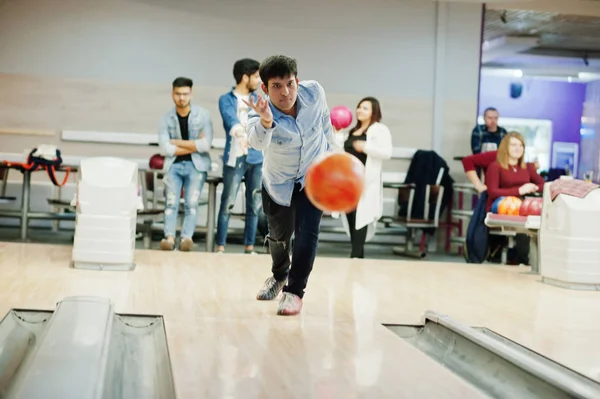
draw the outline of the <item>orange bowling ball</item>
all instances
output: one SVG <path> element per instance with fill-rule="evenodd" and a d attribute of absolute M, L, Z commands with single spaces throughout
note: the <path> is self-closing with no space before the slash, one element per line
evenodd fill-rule
<path fill-rule="evenodd" d="M 305 188 L 307 196 L 312 203 L 319 209 L 326 212 L 338 212 L 345 213 L 353 211 L 357 206 L 364 188 L 365 167 L 359 159 L 352 155 L 347 153 L 326 153 L 323 158 L 314 162 L 309 168 L 305 177 Z"/>
<path fill-rule="evenodd" d="M 504 215 L 519 216 L 520 208 L 522 204 L 522 200 L 520 198 L 513 196 L 505 196 L 501 201 L 498 206 L 498 213 Z"/>

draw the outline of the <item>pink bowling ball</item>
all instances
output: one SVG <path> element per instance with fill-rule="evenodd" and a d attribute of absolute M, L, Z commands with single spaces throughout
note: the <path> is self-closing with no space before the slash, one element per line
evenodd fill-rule
<path fill-rule="evenodd" d="M 334 106 L 330 111 L 330 116 L 331 122 L 333 126 L 336 130 L 340 130 L 349 127 L 352 121 L 353 117 L 351 110 L 347 107 L 343 106 Z"/>

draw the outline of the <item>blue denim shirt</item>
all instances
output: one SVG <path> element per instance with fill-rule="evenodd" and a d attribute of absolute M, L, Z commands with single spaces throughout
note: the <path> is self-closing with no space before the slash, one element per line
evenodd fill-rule
<path fill-rule="evenodd" d="M 225 165 L 229 163 L 230 152 L 233 139 L 231 135 L 231 131 L 234 126 L 240 123 L 237 114 L 238 101 L 232 89 L 231 91 L 220 96 L 218 104 L 221 115 L 226 136 L 226 141 L 223 156 L 223 164 Z M 263 156 L 262 152 L 249 147 L 246 159 L 247 164 L 259 164 L 263 162 Z M 254 92 L 249 95 L 256 101 L 257 96 Z"/>
<path fill-rule="evenodd" d="M 247 129 L 249 143 L 253 148 L 264 151 L 263 176 L 263 185 L 273 200 L 283 206 L 290 206 L 295 183 L 300 183 L 304 189 L 304 178 L 308 168 L 316 159 L 332 148 L 340 149 L 335 140 L 324 90 L 317 81 L 304 81 L 299 84 L 298 90 L 296 118 L 285 114 L 278 110 L 269 102 L 274 117 L 273 126 L 269 129 L 264 128 L 260 121 L 260 116 L 254 111 L 250 111 Z"/>
<path fill-rule="evenodd" d="M 211 171 L 211 160 L 210 153 L 213 137 L 213 127 L 209 112 L 205 109 L 198 106 L 192 105 L 188 119 L 188 139 L 194 141 L 197 149 L 197 151 L 191 154 L 191 159 L 197 171 Z M 162 117 L 158 132 L 158 140 L 161 153 L 165 158 L 163 170 L 167 172 L 177 157 L 175 155 L 176 146 L 170 143 L 170 139 L 175 139 L 182 140 L 180 126 L 175 107 L 174 107 Z M 200 132 L 203 132 L 204 137 L 200 138 Z"/>

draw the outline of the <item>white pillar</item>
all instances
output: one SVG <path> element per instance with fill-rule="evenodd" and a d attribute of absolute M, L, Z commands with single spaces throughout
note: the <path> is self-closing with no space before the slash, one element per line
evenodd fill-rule
<path fill-rule="evenodd" d="M 444 117 L 445 87 L 446 40 L 448 29 L 448 3 L 444 2 L 436 2 L 436 28 L 435 51 L 434 74 L 433 111 L 433 121 L 432 146 L 434 151 L 441 153 L 443 137 Z"/>

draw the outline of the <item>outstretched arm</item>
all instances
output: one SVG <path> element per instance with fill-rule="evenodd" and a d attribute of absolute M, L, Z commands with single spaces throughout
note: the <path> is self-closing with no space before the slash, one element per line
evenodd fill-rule
<path fill-rule="evenodd" d="M 248 116 L 248 123 L 246 129 L 248 136 L 248 142 L 251 147 L 259 151 L 267 148 L 271 141 L 273 131 L 276 125 L 273 119 L 273 115 L 267 100 L 261 96 L 258 98 L 255 104 L 252 98 L 249 102 L 243 100 L 252 110 Z"/>

